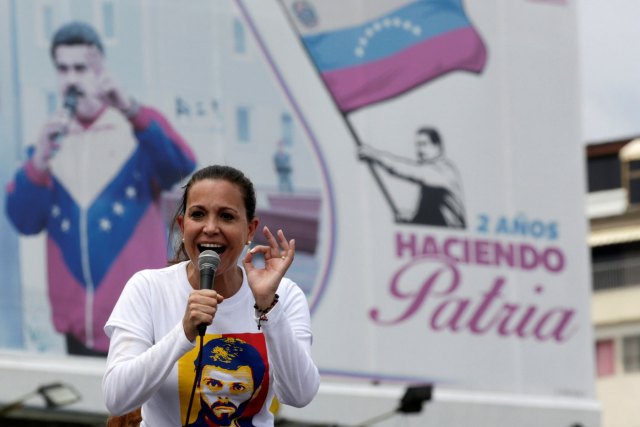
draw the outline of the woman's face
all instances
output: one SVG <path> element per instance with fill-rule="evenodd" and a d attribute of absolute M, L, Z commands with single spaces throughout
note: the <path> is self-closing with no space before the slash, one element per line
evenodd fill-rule
<path fill-rule="evenodd" d="M 201 252 L 209 249 L 215 251 L 220 255 L 221 261 L 216 274 L 221 274 L 235 267 L 247 241 L 252 239 L 258 224 L 258 219 L 247 220 L 243 195 L 239 186 L 228 181 L 220 179 L 206 179 L 194 182 L 188 190 L 184 217 L 178 217 L 178 223 L 183 234 L 185 250 L 196 267 Z"/>

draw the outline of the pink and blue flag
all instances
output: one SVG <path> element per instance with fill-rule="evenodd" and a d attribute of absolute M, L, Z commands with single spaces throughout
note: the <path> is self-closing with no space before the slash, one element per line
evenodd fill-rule
<path fill-rule="evenodd" d="M 340 110 L 345 113 L 394 97 L 452 71 L 461 70 L 476 73 L 482 72 L 486 61 L 486 50 L 482 40 L 466 15 L 461 0 L 282 0 L 311 58 Z"/>

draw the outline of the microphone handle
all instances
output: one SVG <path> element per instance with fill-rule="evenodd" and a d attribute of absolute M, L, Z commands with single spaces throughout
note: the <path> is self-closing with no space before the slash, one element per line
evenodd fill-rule
<path fill-rule="evenodd" d="M 67 122 L 63 129 L 56 133 L 51 136 L 51 140 L 53 143 L 53 151 L 52 155 L 56 154 L 60 148 L 63 140 L 66 136 L 68 134 L 71 121 L 75 115 L 75 108 L 76 102 L 69 103 L 67 99 L 69 96 L 68 94 L 65 98 L 64 108 L 67 112 Z M 73 95 L 74 99 L 77 95 Z"/>
<path fill-rule="evenodd" d="M 202 337 L 204 336 L 208 325 L 204 323 L 202 323 L 198 325 L 198 333 L 200 337 Z"/>
<path fill-rule="evenodd" d="M 200 270 L 200 289 L 212 289 L 214 274 L 215 276 L 215 271 L 210 268 L 204 268 Z M 203 337 L 208 325 L 204 323 L 198 324 L 198 330 L 199 336 Z"/>

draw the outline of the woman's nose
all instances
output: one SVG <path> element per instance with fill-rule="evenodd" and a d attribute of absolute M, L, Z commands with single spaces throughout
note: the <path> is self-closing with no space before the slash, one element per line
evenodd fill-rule
<path fill-rule="evenodd" d="M 217 232 L 218 230 L 217 220 L 211 219 L 206 222 L 203 230 L 205 234 L 213 234 Z"/>

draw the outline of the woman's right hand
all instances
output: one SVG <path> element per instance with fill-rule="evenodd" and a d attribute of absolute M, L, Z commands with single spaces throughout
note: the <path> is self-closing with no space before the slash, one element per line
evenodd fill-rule
<path fill-rule="evenodd" d="M 224 297 L 211 289 L 201 289 L 197 290 L 192 290 L 189 296 L 183 320 L 183 326 L 185 334 L 189 341 L 195 340 L 198 335 L 198 325 L 202 324 L 209 325 L 213 322 L 217 309 L 217 305 L 223 301 Z"/>

